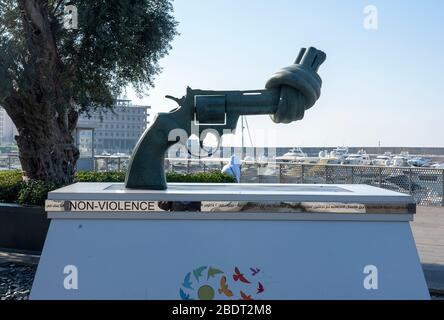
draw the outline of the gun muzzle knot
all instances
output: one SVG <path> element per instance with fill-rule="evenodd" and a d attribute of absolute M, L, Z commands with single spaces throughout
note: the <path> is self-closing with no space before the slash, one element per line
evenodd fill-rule
<path fill-rule="evenodd" d="M 294 64 L 280 70 L 269 79 L 266 84 L 266 89 L 276 89 L 280 90 L 280 96 L 277 111 L 270 118 L 277 123 L 289 123 L 293 121 L 300 120 L 304 117 L 304 112 L 315 104 L 315 102 L 319 99 L 321 91 L 322 81 L 317 72 L 320 66 L 326 59 L 325 53 L 313 47 L 307 49 L 302 48 Z"/>

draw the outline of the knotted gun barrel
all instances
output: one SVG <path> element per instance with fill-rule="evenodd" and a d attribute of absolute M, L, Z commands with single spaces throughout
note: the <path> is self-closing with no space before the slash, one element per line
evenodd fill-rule
<path fill-rule="evenodd" d="M 275 123 L 289 123 L 303 118 L 305 111 L 313 106 L 320 96 L 322 82 L 317 72 L 320 66 L 326 59 L 325 53 L 314 48 L 310 48 L 301 50 L 294 64 L 282 69 L 273 75 L 267 82 L 264 90 L 234 91 L 215 91 L 187 89 L 187 93 L 183 98 L 166 97 L 177 102 L 179 107 L 167 113 L 159 113 L 154 120 L 153 124 L 143 133 L 136 146 L 131 157 L 125 182 L 126 188 L 150 189 L 167 189 L 164 168 L 164 161 L 165 153 L 170 146 L 178 142 L 181 137 L 171 133 L 180 128 L 188 135 L 198 132 L 202 143 L 207 133 L 213 133 L 220 138 L 226 130 L 235 131 L 239 117 L 245 115 L 258 115 L 269 114 Z"/>
<path fill-rule="evenodd" d="M 312 107 L 319 98 L 321 91 L 322 81 L 317 72 L 320 66 L 326 59 L 326 54 L 312 47 L 307 50 L 302 48 L 294 64 L 279 71 L 270 78 L 266 84 L 266 89 L 280 89 L 280 97 L 278 106 L 276 111 L 271 117 L 274 122 L 279 123 L 288 123 L 302 119 L 306 110 Z"/>

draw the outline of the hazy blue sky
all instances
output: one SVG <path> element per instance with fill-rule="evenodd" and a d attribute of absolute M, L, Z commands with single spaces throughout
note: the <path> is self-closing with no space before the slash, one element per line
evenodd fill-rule
<path fill-rule="evenodd" d="M 175 0 L 174 7 L 181 35 L 176 38 L 169 56 L 160 61 L 164 71 L 155 80 L 156 87 L 149 92 L 149 96 L 134 102 L 152 105 L 153 113 L 171 109 L 175 104 L 163 97 L 167 94 L 183 96 L 187 85 L 197 89 L 227 90 L 232 89 L 261 89 L 270 75 L 282 67 L 292 63 L 301 47 L 314 46 L 327 53 L 327 60 L 321 67 L 319 72 L 323 80 L 323 90 L 319 102 L 307 112 L 303 120 L 287 125 L 276 125 L 266 116 L 249 117 L 250 131 L 257 137 L 255 143 L 282 146 L 377 146 L 380 140 L 382 146 L 444 146 L 443 124 L 444 120 L 444 43 L 444 1 L 438 0 L 411 1 L 399 0 L 373 1 L 347 0 L 272 0 Z M 368 5 L 376 5 L 379 15 L 378 30 L 368 30 L 363 27 L 364 9 Z M 266 128 L 275 130 L 278 139 L 262 142 L 259 138 Z M 135 96 L 129 91 L 130 99 Z"/>

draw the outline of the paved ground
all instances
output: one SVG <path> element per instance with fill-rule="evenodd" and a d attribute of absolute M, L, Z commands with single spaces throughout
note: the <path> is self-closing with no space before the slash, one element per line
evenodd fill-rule
<path fill-rule="evenodd" d="M 412 229 L 418 251 L 428 285 L 431 290 L 439 293 L 444 294 L 444 207 L 418 207 L 414 220 L 411 224 Z"/>
<path fill-rule="evenodd" d="M 28 253 L 20 253 L 2 250 L 4 251 L 0 251 L 0 300 L 27 300 L 29 295 L 36 270 L 40 255 Z"/>

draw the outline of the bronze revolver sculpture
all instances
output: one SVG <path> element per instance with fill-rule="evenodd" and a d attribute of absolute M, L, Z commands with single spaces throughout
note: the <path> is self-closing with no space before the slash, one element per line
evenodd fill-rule
<path fill-rule="evenodd" d="M 125 181 L 125 188 L 163 190 L 167 188 L 164 166 L 165 154 L 168 148 L 179 141 L 178 137 L 169 142 L 170 132 L 175 129 L 184 129 L 188 135 L 195 131 L 203 140 L 202 133 L 214 132 L 220 136 L 224 135 L 224 130 L 234 131 L 240 116 L 269 114 L 275 123 L 289 123 L 303 118 L 305 110 L 313 106 L 320 96 L 322 81 L 317 72 L 320 66 L 326 59 L 325 53 L 314 48 L 301 49 L 295 63 L 275 73 L 267 82 L 264 90 L 234 91 L 220 91 L 194 90 L 188 87 L 186 95 L 180 99 L 167 96 L 177 102 L 179 107 L 167 113 L 159 113 L 150 127 L 143 133 L 136 146 L 131 157 Z"/>

